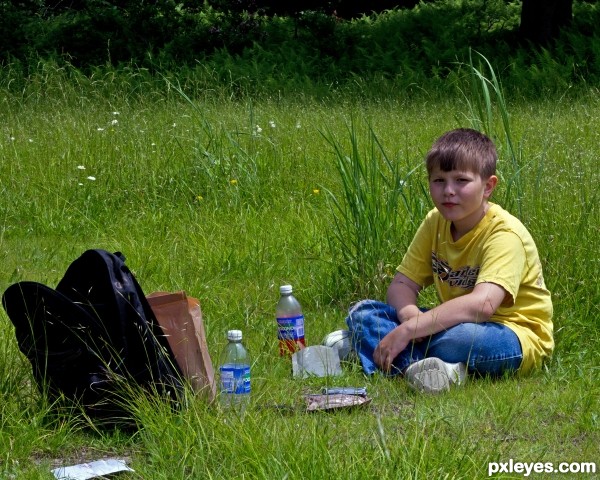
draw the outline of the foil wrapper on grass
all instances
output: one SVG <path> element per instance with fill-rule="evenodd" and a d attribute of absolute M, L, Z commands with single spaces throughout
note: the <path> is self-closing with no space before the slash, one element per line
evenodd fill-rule
<path fill-rule="evenodd" d="M 354 408 L 368 405 L 372 400 L 366 396 L 361 395 L 339 394 L 312 394 L 304 396 L 307 406 L 307 411 L 325 411 Z"/>

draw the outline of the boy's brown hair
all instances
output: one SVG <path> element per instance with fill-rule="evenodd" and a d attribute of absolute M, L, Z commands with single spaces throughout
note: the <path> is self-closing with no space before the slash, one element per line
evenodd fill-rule
<path fill-rule="evenodd" d="M 447 172 L 455 170 L 468 171 L 479 174 L 485 180 L 496 173 L 497 152 L 492 140 L 482 133 L 472 129 L 460 128 L 446 133 L 436 140 L 426 156 L 426 166 L 429 176 L 437 166 L 441 171 Z"/>

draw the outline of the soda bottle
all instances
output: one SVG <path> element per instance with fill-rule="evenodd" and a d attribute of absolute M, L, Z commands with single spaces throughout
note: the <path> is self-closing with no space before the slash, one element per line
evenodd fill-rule
<path fill-rule="evenodd" d="M 305 348 L 304 323 L 304 318 L 301 306 L 297 299 L 292 294 L 292 285 L 284 285 L 280 287 L 280 298 L 276 307 L 276 316 L 278 328 L 279 352 L 280 356 L 288 356 L 301 349 Z"/>
<path fill-rule="evenodd" d="M 227 334 L 228 343 L 222 352 L 219 371 L 220 371 L 220 404 L 227 408 L 232 408 L 236 410 L 240 413 L 243 413 L 249 401 L 251 389 L 250 362 L 249 354 L 242 342 L 242 334 L 241 330 L 229 330 Z"/>

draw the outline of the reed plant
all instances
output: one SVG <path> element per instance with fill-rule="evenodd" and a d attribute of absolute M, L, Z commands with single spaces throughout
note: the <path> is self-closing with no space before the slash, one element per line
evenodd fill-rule
<path fill-rule="evenodd" d="M 337 171 L 341 186 L 339 195 L 328 189 L 333 221 L 328 240 L 337 274 L 335 278 L 336 283 L 358 298 L 363 298 L 368 295 L 382 297 L 393 275 L 394 267 L 393 262 L 407 245 L 407 225 L 418 222 L 427 201 L 423 184 L 414 173 L 420 166 L 412 166 L 409 159 L 390 157 L 371 126 L 367 126 L 367 135 L 361 135 L 355 121 L 351 120 L 348 130 L 348 142 L 338 139 L 331 132 L 323 133 L 335 155 Z M 366 145 L 360 142 L 364 136 Z M 410 183 L 417 184 L 409 188 Z"/>
<path fill-rule="evenodd" d="M 492 138 L 497 142 L 502 157 L 500 164 L 503 168 L 498 171 L 504 193 L 502 202 L 507 209 L 512 210 L 520 217 L 523 213 L 522 206 L 523 196 L 521 174 L 523 160 L 513 137 L 511 123 L 507 103 L 500 80 L 489 60 L 479 52 L 469 51 L 469 62 L 467 66 L 468 90 L 461 90 L 468 108 L 468 120 L 472 128 L 482 131 Z"/>

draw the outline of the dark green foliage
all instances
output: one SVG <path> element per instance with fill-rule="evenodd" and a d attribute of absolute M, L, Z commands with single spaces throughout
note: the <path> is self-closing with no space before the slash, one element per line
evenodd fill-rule
<path fill-rule="evenodd" d="M 48 23 L 48 32 L 37 40 L 34 46 L 41 55 L 51 55 L 55 53 L 65 53 L 73 64 L 81 66 L 96 65 L 112 60 L 117 62 L 125 60 L 133 56 L 133 46 L 129 41 L 131 35 L 127 24 L 116 9 L 104 9 L 96 11 L 88 10 L 74 11 L 68 11 L 54 18 L 52 23 Z"/>
<path fill-rule="evenodd" d="M 28 40 L 28 32 L 30 28 L 30 24 L 36 24 L 35 14 L 38 8 L 34 2 L 23 2 L 17 5 L 14 1 L 0 0 L 0 54 L 22 57 L 26 56 L 28 52 L 27 46 Z"/>
<path fill-rule="evenodd" d="M 90 67 L 107 63 L 118 64 L 122 62 L 138 61 L 162 48 L 169 37 L 181 27 L 177 3 L 171 0 L 163 0 L 151 3 L 140 0 L 113 1 L 93 0 L 83 0 L 78 2 L 29 2 L 26 9 L 21 2 L 7 2 L 1 5 L 8 12 L 0 20 L 0 32 L 7 41 L 0 48 L 0 57 L 8 58 L 15 57 L 25 59 L 30 55 L 44 58 L 63 57 L 73 64 L 84 67 Z"/>
<path fill-rule="evenodd" d="M 558 39 L 543 49 L 521 42 L 519 34 L 521 3 L 502 0 L 442 0 L 421 2 L 412 9 L 398 8 L 347 20 L 332 12 L 340 2 L 272 2 L 256 0 L 220 0 L 212 2 L 163 0 L 151 3 L 140 0 L 83 0 L 63 9 L 64 3 L 28 2 L 1 2 L 5 14 L 0 17 L 0 33 L 5 42 L 0 47 L 0 60 L 36 65 L 40 59 L 66 62 L 90 72 L 98 66 L 132 64 L 154 71 L 172 71 L 201 66 L 214 79 L 234 86 L 241 91 L 285 91 L 302 89 L 309 83 L 330 89 L 360 82 L 378 82 L 380 92 L 404 90 L 415 84 L 425 89 L 428 84 L 452 78 L 459 64 L 468 62 L 468 52 L 471 47 L 486 56 L 501 74 L 507 90 L 536 95 L 584 82 L 593 85 L 600 83 L 600 7 L 594 2 L 576 1 L 573 6 L 574 17 L 571 25 L 562 31 Z M 344 8 L 362 8 L 362 2 L 349 2 Z"/>

